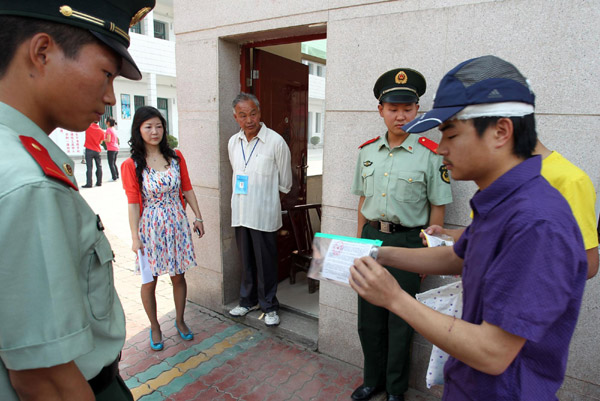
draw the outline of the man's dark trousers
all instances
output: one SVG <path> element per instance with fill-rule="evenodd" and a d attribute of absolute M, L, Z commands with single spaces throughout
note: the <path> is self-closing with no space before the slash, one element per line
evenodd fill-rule
<path fill-rule="evenodd" d="M 89 149 L 85 148 L 85 154 L 86 166 L 87 170 L 86 173 L 86 186 L 92 186 L 92 161 L 95 161 L 96 167 L 96 185 L 101 185 L 102 181 L 102 169 L 100 153 Z"/>
<path fill-rule="evenodd" d="M 116 160 L 118 155 L 118 151 L 112 151 L 108 150 L 107 153 L 107 158 L 111 175 L 113 180 L 115 180 L 119 178 L 119 174 L 118 169 L 116 165 Z"/>
<path fill-rule="evenodd" d="M 389 395 L 403 395 L 408 389 L 410 355 L 409 351 L 412 337 L 414 331 L 410 325 L 396 315 L 383 308 L 375 306 L 358 297 L 358 331 L 364 356 L 364 385 L 371 387 L 385 387 Z M 407 231 L 389 234 L 381 232 L 367 223 L 362 229 L 362 238 L 383 240 L 383 246 L 395 246 L 409 248 L 416 248 L 423 247 L 422 241 L 419 235 L 421 227 Z M 419 291 L 420 283 L 420 275 L 385 266 L 406 292 L 413 296 Z"/>
<path fill-rule="evenodd" d="M 242 263 L 242 278 L 240 290 L 240 305 L 248 308 L 259 303 L 262 312 L 278 311 L 279 303 L 276 297 L 278 265 L 277 250 L 277 231 L 271 232 L 266 232 L 243 227 L 235 227 L 236 240 Z"/>

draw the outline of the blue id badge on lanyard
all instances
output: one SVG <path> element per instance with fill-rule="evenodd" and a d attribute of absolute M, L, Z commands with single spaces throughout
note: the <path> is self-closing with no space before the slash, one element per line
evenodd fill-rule
<path fill-rule="evenodd" d="M 236 174 L 236 180 L 235 185 L 234 194 L 239 194 L 244 195 L 248 194 L 248 175 L 242 175 L 238 174 L 237 176 Z"/>

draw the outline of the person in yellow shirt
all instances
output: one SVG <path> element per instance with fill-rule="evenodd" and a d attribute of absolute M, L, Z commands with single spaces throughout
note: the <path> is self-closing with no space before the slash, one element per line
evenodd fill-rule
<path fill-rule="evenodd" d="M 534 153 L 542 156 L 542 166 L 541 173 L 544 178 L 565 197 L 569 204 L 581 231 L 586 251 L 588 264 L 588 280 L 598 274 L 599 263 L 598 244 L 599 246 L 595 208 L 596 195 L 592 181 L 586 173 L 557 152 L 548 149 L 538 140 Z M 445 229 L 439 226 L 433 225 L 424 230 L 429 234 L 435 235 L 443 233 L 451 236 L 457 241 L 465 229 Z"/>

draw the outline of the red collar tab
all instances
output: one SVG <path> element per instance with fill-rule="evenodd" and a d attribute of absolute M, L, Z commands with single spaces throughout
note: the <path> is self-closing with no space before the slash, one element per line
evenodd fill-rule
<path fill-rule="evenodd" d="M 437 154 L 438 144 L 435 142 L 425 137 L 420 137 L 418 141 L 419 143 L 434 153 Z"/>
<path fill-rule="evenodd" d="M 77 191 L 77 187 L 54 162 L 48 152 L 38 141 L 31 137 L 23 136 L 18 136 L 25 148 L 41 167 L 45 175 L 54 178 L 67 184 Z"/>
<path fill-rule="evenodd" d="M 377 137 L 367 141 L 358 147 L 360 150 L 363 147 L 376 141 L 381 137 L 379 136 Z"/>

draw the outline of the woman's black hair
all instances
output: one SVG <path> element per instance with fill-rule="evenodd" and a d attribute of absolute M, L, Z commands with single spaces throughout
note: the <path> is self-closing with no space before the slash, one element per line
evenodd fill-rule
<path fill-rule="evenodd" d="M 173 158 L 179 162 L 179 158 L 174 150 L 169 147 L 167 138 L 168 134 L 167 124 L 165 119 L 159 110 L 150 106 L 143 106 L 136 111 L 133 119 L 131 131 L 131 137 L 128 143 L 131 148 L 131 157 L 134 161 L 136 166 L 136 174 L 141 194 L 143 187 L 143 182 L 142 173 L 147 166 L 146 159 L 146 146 L 141 134 L 140 128 L 144 122 L 155 117 L 159 118 L 163 126 L 163 136 L 158 148 L 169 165 Z"/>

